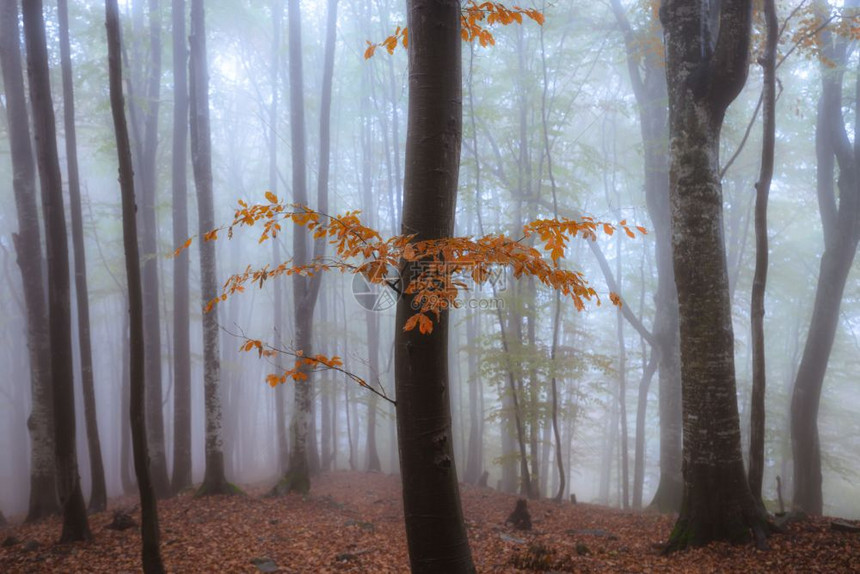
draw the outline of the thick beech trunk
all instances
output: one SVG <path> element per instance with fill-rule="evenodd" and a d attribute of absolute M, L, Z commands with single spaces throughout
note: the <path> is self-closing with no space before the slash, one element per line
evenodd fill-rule
<path fill-rule="evenodd" d="M 747 482 L 742 458 L 736 390 L 732 320 L 723 230 L 722 191 L 719 175 L 719 141 L 725 110 L 741 90 L 747 77 L 752 9 L 750 0 L 725 0 L 720 4 L 718 41 L 709 16 L 708 5 L 691 0 L 667 0 L 661 7 L 667 58 L 666 64 L 670 114 L 670 189 L 674 270 L 679 302 L 683 424 L 684 428 L 683 463 L 684 489 L 680 515 L 669 540 L 669 551 L 716 540 L 747 541 L 752 530 L 760 544 L 764 544 L 764 517 L 760 515 Z"/>
<path fill-rule="evenodd" d="M 174 408 L 174 444 L 171 488 L 174 494 L 191 485 L 192 481 L 190 325 L 189 267 L 190 252 L 184 250 L 173 259 L 173 288 L 174 292 L 173 329 Z M 173 92 L 172 191 L 173 217 L 172 221 L 173 243 L 177 247 L 183 244 L 188 236 L 187 180 L 188 114 L 188 52 L 186 38 L 185 0 L 172 0 Z"/>
<path fill-rule="evenodd" d="M 407 539 L 412 571 L 416 573 L 445 572 L 475 572 L 464 524 L 453 452 L 448 373 L 448 313 L 443 311 L 430 334 L 420 334 L 417 329 L 404 333 L 403 326 L 413 313 L 411 296 L 407 295 L 398 302 L 395 329 L 395 368 L 398 436 Z M 455 1 L 409 0 L 407 12 L 409 31 L 409 103 L 402 232 L 416 234 L 416 241 L 448 237 L 453 233 L 462 128 L 460 5 Z M 408 264 L 403 272 L 404 283 L 409 281 L 411 268 Z"/>
<path fill-rule="evenodd" d="M 121 48 L 119 14 L 116 0 L 106 0 L 106 20 L 110 85 L 110 97 L 116 138 L 119 168 L 119 177 L 122 199 L 123 234 L 128 288 L 129 320 L 130 390 L 131 394 L 130 411 L 135 470 L 140 494 L 141 513 L 142 559 L 143 569 L 146 574 L 159 574 L 164 572 L 159 546 L 159 530 L 156 497 L 150 476 L 148 449 L 146 431 L 145 368 L 146 370 L 140 261 L 137 242 L 136 206 L 131 151 L 125 114 L 122 87 Z"/>
<path fill-rule="evenodd" d="M 89 304 L 80 187 L 77 152 L 73 81 L 72 76 L 68 8 L 67 0 L 58 0 L 59 31 L 61 55 L 65 133 L 73 246 L 75 267 L 74 272 L 78 322 L 81 374 L 92 487 L 89 509 L 95 513 L 105 510 L 107 503 L 104 467 L 98 430 L 90 330 Z"/>
<path fill-rule="evenodd" d="M 63 526 L 60 542 L 67 542 L 90 539 L 91 535 L 88 524 L 85 505 L 80 483 L 75 437 L 74 383 L 72 350 L 69 258 L 60 169 L 57 147 L 55 120 L 51 91 L 45 28 L 41 0 L 34 0 L 23 3 L 23 17 L 26 45 L 29 86 L 45 227 L 47 255 L 49 318 L 55 459 L 59 498 L 63 513 Z"/>
<path fill-rule="evenodd" d="M 199 492 L 203 495 L 230 494 L 231 490 L 225 476 L 222 434 L 222 415 L 220 391 L 220 370 L 218 313 L 217 306 L 206 313 L 206 305 L 218 296 L 218 287 L 215 246 L 213 241 L 203 241 L 204 234 L 215 227 L 214 216 L 213 185 L 211 158 L 211 141 L 209 111 L 209 85 L 205 30 L 205 16 L 203 0 L 192 0 L 189 68 L 190 90 L 190 128 L 193 170 L 197 195 L 201 276 L 201 287 L 203 318 L 204 399 L 205 407 L 205 469 L 204 480 Z"/>
<path fill-rule="evenodd" d="M 21 58 L 17 0 L 3 0 L 0 4 L 0 53 L 13 174 L 12 184 L 17 211 L 19 230 L 13 237 L 18 266 L 21 274 L 27 318 L 27 342 L 30 366 L 32 409 L 27 422 L 31 440 L 30 493 L 27 521 L 39 520 L 57 512 L 59 508 L 56 493 L 56 468 L 54 464 L 54 446 L 50 368 L 50 346 L 43 271 L 44 258 L 42 253 L 39 220 L 36 198 L 36 169 L 33 157 Z"/>

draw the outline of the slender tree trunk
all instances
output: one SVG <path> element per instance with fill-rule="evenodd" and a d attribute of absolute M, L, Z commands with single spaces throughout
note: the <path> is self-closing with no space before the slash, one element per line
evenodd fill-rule
<path fill-rule="evenodd" d="M 146 427 L 145 372 L 146 366 L 145 355 L 143 306 L 141 272 L 137 241 L 136 205 L 130 144 L 125 116 L 122 86 L 121 49 L 119 14 L 116 0 L 106 0 L 106 20 L 110 85 L 110 97 L 117 145 L 122 203 L 123 233 L 127 276 L 130 332 L 129 348 L 130 358 L 130 386 L 131 394 L 130 411 L 135 469 L 139 488 L 141 509 L 142 560 L 144 573 L 149 574 L 159 574 L 164 572 L 159 545 L 159 531 L 156 496 L 150 477 Z"/>
<path fill-rule="evenodd" d="M 768 261 L 767 204 L 774 168 L 776 87 L 775 74 L 778 28 L 775 0 L 765 0 L 764 10 L 766 23 L 766 49 L 760 60 L 764 74 L 763 99 L 763 130 L 762 159 L 759 180 L 756 186 L 755 224 L 756 246 L 756 258 L 751 301 L 751 332 L 753 372 L 753 384 L 751 401 L 750 440 L 748 479 L 753 496 L 761 504 L 764 463 L 766 371 L 765 367 L 764 308 Z"/>
<path fill-rule="evenodd" d="M 744 473 L 736 392 L 731 308 L 722 221 L 722 189 L 719 176 L 719 140 L 725 111 L 745 84 L 749 54 L 752 6 L 749 0 L 723 1 L 719 13 L 719 38 L 714 45 L 711 40 L 716 36 L 706 5 L 688 0 L 670 0 L 661 7 L 667 58 L 667 79 L 670 106 L 671 162 L 670 169 L 674 264 L 680 311 L 683 419 L 684 423 L 684 491 L 680 515 L 670 538 L 668 551 L 717 540 L 746 541 L 752 529 L 758 543 L 764 546 L 764 516 L 759 513 Z"/>
<path fill-rule="evenodd" d="M 138 168 L 135 175 L 139 184 L 140 251 L 142 268 L 147 375 L 147 429 L 153 486 L 158 497 L 167 498 L 171 492 L 167 469 L 164 427 L 161 353 L 162 354 L 159 292 L 156 202 L 157 198 L 157 176 L 156 165 L 158 142 L 158 125 L 160 102 L 161 59 L 161 17 L 159 0 L 147 0 L 149 13 L 149 55 L 145 65 L 147 73 L 145 89 L 142 76 L 132 83 L 142 93 L 142 99 L 136 100 L 133 95 L 129 110 L 133 124 L 138 126 L 135 150 L 135 156 Z M 143 0 L 135 0 L 134 7 L 142 33 Z M 144 62 L 137 58 L 139 69 L 144 70 Z"/>
<path fill-rule="evenodd" d="M 277 147 L 278 137 L 278 106 L 279 100 L 278 81 L 280 69 L 281 31 L 283 16 L 283 0 L 275 0 L 272 7 L 273 40 L 271 69 L 270 73 L 272 102 L 269 109 L 269 166 L 268 183 L 270 191 L 277 195 L 278 187 Z M 275 398 L 278 452 L 278 469 L 280 474 L 285 472 L 288 464 L 289 448 L 285 405 L 287 386 L 280 385 L 274 389 Z M 274 330 L 273 345 L 279 349 L 283 347 L 284 317 L 283 301 L 284 302 L 283 286 L 281 281 L 276 281 L 273 288 L 274 307 L 273 312 Z M 280 240 L 273 238 L 272 245 L 272 264 L 278 266 L 281 262 L 281 251 Z M 275 357 L 275 370 L 281 373 L 284 369 L 281 355 Z"/>
<path fill-rule="evenodd" d="M 431 334 L 422 334 L 415 330 L 404 332 L 403 327 L 413 312 L 411 295 L 406 295 L 398 302 L 395 329 L 395 376 L 397 396 L 397 419 L 405 521 L 412 572 L 475 572 L 464 525 L 453 453 L 447 357 L 448 314 L 443 310 Z M 462 128 L 462 99 L 460 5 L 455 1 L 409 0 L 407 11 L 409 34 L 409 105 L 402 229 L 421 240 L 449 237 L 453 233 Z M 403 274 L 406 292 L 411 270 L 408 263 Z"/>
<path fill-rule="evenodd" d="M 306 140 L 304 110 L 301 38 L 301 16 L 299 0 L 288 0 L 289 77 L 292 160 L 292 183 L 293 201 L 301 205 L 308 205 L 306 169 Z M 274 489 L 275 493 L 297 492 L 306 493 L 310 488 L 310 474 L 319 469 L 319 457 L 316 451 L 315 428 L 312 416 L 313 399 L 310 372 L 305 372 L 308 378 L 295 384 L 293 420 L 291 426 L 291 444 L 289 464 L 286 475 Z M 334 60 L 334 38 L 336 22 L 336 2 L 330 1 L 328 5 L 326 51 L 323 81 L 323 105 L 321 111 L 321 154 L 317 209 L 326 213 L 328 206 L 329 149 L 330 145 L 329 128 L 331 100 L 331 78 Z M 310 279 L 294 274 L 293 285 L 296 347 L 306 355 L 312 354 L 313 326 L 313 315 L 320 287 L 321 274 Z M 309 262 L 309 249 L 306 229 L 295 225 L 293 237 L 293 263 L 299 267 Z M 314 244 L 313 255 L 315 259 L 324 256 L 325 242 L 319 238 Z"/>
<path fill-rule="evenodd" d="M 378 222 L 376 216 L 378 205 L 374 205 L 372 176 L 371 119 L 369 112 L 372 104 L 368 86 L 373 82 L 369 77 L 371 68 L 367 67 L 362 75 L 363 109 L 368 112 L 361 120 L 361 148 L 362 166 L 361 170 L 362 206 L 367 225 L 371 228 L 378 229 Z M 365 310 L 366 337 L 368 358 L 368 380 L 370 385 L 379 378 L 379 328 L 378 309 Z M 376 441 L 377 414 L 378 406 L 377 396 L 371 393 L 368 399 L 366 454 L 368 471 L 382 471 Z M 369 3 L 365 3 L 365 16 L 369 23 Z"/>
<path fill-rule="evenodd" d="M 123 312 L 123 325 L 121 343 L 122 350 L 121 381 L 122 388 L 121 395 L 121 406 L 123 414 L 120 418 L 120 423 L 122 427 L 121 438 L 120 472 L 123 494 L 131 494 L 136 488 L 134 473 L 134 459 L 130 419 L 129 415 L 131 399 L 130 384 L 131 377 L 130 356 L 130 320 L 127 312 Z M 122 302 L 122 310 L 129 310 L 129 303 L 127 297 Z"/>
<path fill-rule="evenodd" d="M 204 389 L 205 413 L 205 473 L 200 495 L 228 494 L 232 492 L 225 476 L 222 434 L 222 415 L 220 391 L 221 378 L 220 372 L 218 312 L 216 307 L 206 312 L 207 304 L 216 298 L 218 289 L 215 247 L 214 242 L 202 240 L 204 234 L 215 227 L 211 154 L 211 138 L 209 112 L 209 81 L 206 49 L 204 0 L 192 0 L 189 68 L 190 90 L 190 131 L 194 177 L 197 194 L 201 275 L 201 287 L 203 314 Z"/>
<path fill-rule="evenodd" d="M 67 237 L 56 135 L 42 4 L 41 0 L 33 0 L 23 4 L 23 17 L 26 45 L 29 87 L 41 190 L 47 252 L 49 318 L 55 459 L 60 504 L 63 511 L 63 528 L 60 541 L 66 542 L 91 539 L 79 477 L 75 437 L 74 384 L 72 350 L 70 284 Z"/>
<path fill-rule="evenodd" d="M 36 199 L 36 169 L 33 157 L 19 41 L 17 0 L 3 0 L 0 4 L 0 53 L 13 174 L 12 184 L 17 210 L 19 230 L 13 237 L 18 266 L 21 274 L 27 318 L 27 345 L 29 353 L 32 409 L 27 422 L 31 440 L 30 493 L 27 522 L 39 520 L 59 511 L 56 489 L 56 468 L 54 461 L 53 415 L 48 319 L 45 294 L 39 218 Z"/>
<path fill-rule="evenodd" d="M 190 253 L 186 249 L 173 258 L 173 278 L 174 300 L 173 321 L 174 355 L 173 359 L 174 379 L 174 445 L 171 487 L 174 495 L 192 484 L 190 321 L 190 304 L 189 279 Z M 188 144 L 188 53 L 186 37 L 186 0 L 172 0 L 173 92 L 173 138 L 172 164 L 173 242 L 175 246 L 183 245 L 189 235 L 188 226 L 187 154 Z"/>
<path fill-rule="evenodd" d="M 89 509 L 94 512 L 104 511 L 107 505 L 105 478 L 101 448 L 98 430 L 90 331 L 89 306 L 86 265 L 76 138 L 74 96 L 71 62 L 68 9 L 67 0 L 58 0 L 59 31 L 61 55 L 66 152 L 67 156 L 72 234 L 75 268 L 74 272 L 78 322 L 81 374 L 92 487 Z"/>

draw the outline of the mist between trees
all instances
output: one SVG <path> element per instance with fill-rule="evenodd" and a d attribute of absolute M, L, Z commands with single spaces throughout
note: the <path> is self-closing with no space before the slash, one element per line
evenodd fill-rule
<path fill-rule="evenodd" d="M 457 482 L 480 483 L 504 492 L 621 507 L 681 513 L 669 549 L 721 539 L 735 526 L 763 542 L 771 513 L 782 509 L 860 519 L 860 389 L 860 277 L 855 256 L 860 235 L 860 172 L 856 136 L 858 51 L 851 35 L 860 16 L 858 2 L 640 1 L 538 3 L 516 8 L 493 4 L 348 0 L 234 2 L 130 0 L 119 3 L 115 77 L 109 75 L 104 3 L 2 0 L 0 140 L 0 508 L 7 518 L 37 520 L 62 511 L 65 539 L 84 537 L 86 509 L 102 511 L 108 499 L 138 492 L 142 459 L 154 499 L 165 499 L 192 488 L 201 494 L 232 493 L 240 485 L 270 483 L 274 494 L 311 491 L 318 474 L 346 469 L 402 474 L 411 567 L 424 572 L 447 543 L 452 572 L 471 568 Z M 401 250 L 374 278 L 360 267 L 386 258 L 384 251 L 348 253 L 305 221 L 281 217 L 266 237 L 246 228 L 205 242 L 206 232 L 229 225 L 243 205 L 304 206 L 329 226 L 331 217 L 360 211 L 352 234 L 371 230 Z M 586 279 L 593 292 L 580 300 L 516 257 L 534 248 L 548 267 Z M 136 204 L 136 233 L 124 222 L 117 170 L 122 154 L 120 116 L 125 117 L 133 178 L 122 183 Z M 454 273 L 437 270 L 455 251 L 409 254 L 407 243 L 473 237 Z M 139 255 L 140 349 L 129 321 L 131 253 Z M 232 274 L 266 271 L 206 312 Z M 535 223 L 591 221 L 599 222 L 590 238 Z M 134 448 L 129 407 L 143 399 L 145 435 Z M 705 501 L 716 482 L 733 509 L 715 517 Z M 503 236 L 510 251 L 503 260 L 489 243 Z M 424 295 L 408 288 L 421 280 L 440 283 Z M 332 266 L 312 273 L 285 272 L 317 264 Z M 438 522 L 444 541 L 423 540 Z M 267 375 L 298 373 L 271 387 Z M 140 397 L 129 382 L 143 375 Z M 490 261 L 486 277 L 472 271 Z"/>

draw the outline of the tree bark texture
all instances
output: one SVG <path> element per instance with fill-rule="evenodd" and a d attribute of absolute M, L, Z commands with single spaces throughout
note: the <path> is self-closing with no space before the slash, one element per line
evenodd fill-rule
<path fill-rule="evenodd" d="M 668 551 L 717 540 L 740 541 L 748 539 L 752 530 L 760 544 L 764 539 L 763 519 L 759 514 L 745 475 L 741 447 L 734 363 L 734 341 L 723 230 L 722 189 L 719 177 L 719 140 L 725 111 L 746 82 L 749 55 L 752 5 L 749 0 L 725 0 L 720 4 L 718 39 L 710 17 L 710 4 L 687 0 L 667 0 L 661 7 L 667 58 L 666 64 L 670 117 L 670 190 L 674 271 L 679 303 L 683 423 L 684 427 L 683 468 L 684 488 L 680 515 L 670 538 Z"/>

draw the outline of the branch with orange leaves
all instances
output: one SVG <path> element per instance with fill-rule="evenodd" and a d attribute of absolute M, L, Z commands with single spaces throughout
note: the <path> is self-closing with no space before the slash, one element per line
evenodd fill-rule
<path fill-rule="evenodd" d="M 321 354 L 310 356 L 305 356 L 302 350 L 293 350 L 282 348 L 277 348 L 260 340 L 250 338 L 240 328 L 240 333 L 234 333 L 224 328 L 225 333 L 243 340 L 238 350 L 245 352 L 257 351 L 260 358 L 271 358 L 279 354 L 289 356 L 295 359 L 293 368 L 287 369 L 279 373 L 272 373 L 266 376 L 266 382 L 273 388 L 290 380 L 300 382 L 308 379 L 307 373 L 326 370 L 332 370 L 343 374 L 360 386 L 370 391 L 395 406 L 397 402 L 388 396 L 383 386 L 377 381 L 378 390 L 364 379 L 354 373 L 343 368 L 343 363 L 340 357 L 336 356 L 329 357 Z"/>
<path fill-rule="evenodd" d="M 410 296 L 415 313 L 405 322 L 404 330 L 409 331 L 417 327 L 423 335 L 433 331 L 432 314 L 438 318 L 443 310 L 458 306 L 458 294 L 469 288 L 464 281 L 470 278 L 475 286 L 481 286 L 493 277 L 492 266 L 511 268 L 514 278 L 530 276 L 572 300 L 577 310 L 583 310 L 586 302 L 593 300 L 600 306 L 600 297 L 588 283 L 583 273 L 561 267 L 569 240 L 577 237 L 594 241 L 600 231 L 610 236 L 619 229 L 632 238 L 647 231 L 641 226 L 629 226 L 625 219 L 616 224 L 597 221 L 590 217 L 534 220 L 523 227 L 523 236 L 517 241 L 502 234 L 492 234 L 477 238 L 457 237 L 420 241 L 410 235 L 399 235 L 384 239 L 377 231 L 362 224 L 357 210 L 333 217 L 302 205 L 282 202 L 272 192 L 265 192 L 267 203 L 249 205 L 240 199 L 232 223 L 204 234 L 204 241 L 216 240 L 224 230 L 231 239 L 235 228 L 262 225 L 259 243 L 277 237 L 286 222 L 304 227 L 317 239 L 327 239 L 336 257 L 313 260 L 303 265 L 295 265 L 288 261 L 255 269 L 249 265 L 243 272 L 232 275 L 223 284 L 221 294 L 207 303 L 206 311 L 232 295 L 244 291 L 247 284 L 263 285 L 268 280 L 297 274 L 311 276 L 324 271 L 338 270 L 343 273 L 361 274 L 371 283 L 389 286 L 397 290 L 396 282 L 401 273 L 408 270 L 411 275 L 397 294 Z M 340 365 L 323 356 L 305 357 L 296 351 L 296 367 L 277 381 L 301 377 L 303 368 L 313 366 L 334 368 Z M 261 342 L 248 339 L 246 350 L 258 349 L 262 355 L 264 349 Z M 621 305 L 620 297 L 610 292 L 609 297 L 613 304 Z M 524 243 L 532 237 L 544 251 Z M 191 245 L 189 238 L 177 253 Z"/>
<path fill-rule="evenodd" d="M 518 6 L 509 9 L 502 4 L 489 1 L 477 4 L 474 0 L 470 0 L 467 5 L 463 7 L 461 17 L 461 37 L 464 42 L 471 42 L 478 41 L 482 47 L 495 44 L 495 39 L 487 27 L 498 24 L 504 26 L 515 23 L 522 24 L 524 16 L 542 26 L 544 22 L 544 15 L 537 9 L 524 9 Z M 373 57 L 377 48 L 383 48 L 391 55 L 400 44 L 404 49 L 408 48 L 408 28 L 398 26 L 393 34 L 377 44 L 367 40 L 367 47 L 364 54 L 365 60 Z"/>

